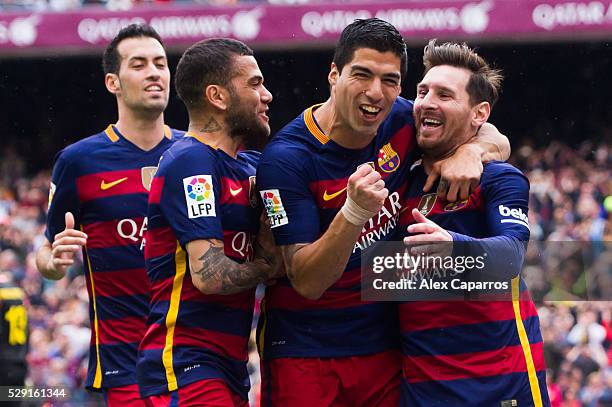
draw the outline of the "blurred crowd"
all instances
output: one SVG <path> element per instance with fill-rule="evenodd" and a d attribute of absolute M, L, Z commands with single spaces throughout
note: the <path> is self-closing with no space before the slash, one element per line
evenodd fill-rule
<path fill-rule="evenodd" d="M 322 0 L 0 0 L 0 11 L 35 11 L 39 12 L 48 11 L 68 11 L 91 6 L 104 7 L 112 11 L 127 10 L 138 7 L 173 5 L 185 5 L 194 4 L 206 6 L 223 6 L 246 5 L 258 3 L 263 3 L 281 5 L 294 5 L 319 2 Z M 328 2 L 332 0 L 325 0 Z"/>
<path fill-rule="evenodd" d="M 591 407 L 612 406 L 612 300 L 612 265 L 612 144 L 585 142 L 575 149 L 556 141 L 544 148 L 537 148 L 526 144 L 516 149 L 510 161 L 525 172 L 531 183 L 530 217 L 532 240 L 526 262 L 525 275 L 538 306 L 545 344 L 549 391 L 553 407 Z M 89 341 L 88 302 L 84 277 L 79 264 L 71 269 L 67 278 L 54 282 L 42 279 L 35 268 L 35 252 L 42 242 L 50 174 L 47 170 L 31 176 L 27 175 L 25 161 L 9 147 L 0 153 L 0 272 L 8 272 L 27 294 L 30 329 L 29 370 L 28 385 L 61 385 L 76 389 L 72 396 L 77 400 L 89 397 L 81 391 L 85 377 Z M 251 343 L 251 366 L 254 401 L 259 381 L 258 361 L 255 346 Z"/>

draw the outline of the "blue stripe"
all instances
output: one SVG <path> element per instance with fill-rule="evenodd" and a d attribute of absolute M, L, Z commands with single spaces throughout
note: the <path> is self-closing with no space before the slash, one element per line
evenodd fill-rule
<path fill-rule="evenodd" d="M 187 327 L 195 327 L 238 336 L 248 336 L 250 330 L 252 319 L 252 311 L 248 311 L 227 307 L 221 304 L 210 303 L 181 301 L 177 321 L 177 325 L 181 325 Z M 151 305 L 150 318 L 150 323 L 156 323 L 163 326 L 169 306 L 169 301 L 160 301 Z"/>
<path fill-rule="evenodd" d="M 503 348 L 509 346 L 518 346 L 520 343 L 515 320 L 507 320 L 484 323 L 454 326 L 407 333 L 402 333 L 402 351 L 404 355 L 414 356 L 429 355 L 447 355 L 489 351 Z M 539 325 L 538 318 L 535 316 L 524 320 L 525 327 L 530 343 L 537 343 L 542 341 Z"/>
<path fill-rule="evenodd" d="M 97 297 L 96 300 L 98 319 L 100 321 L 130 317 L 147 317 L 149 313 L 148 310 L 149 299 L 148 295 L 135 295 L 131 296 L 103 297 Z"/>
<path fill-rule="evenodd" d="M 144 193 L 136 193 L 132 194 L 124 194 L 90 200 L 81 204 L 80 213 L 84 214 L 81 220 L 82 225 L 94 222 L 118 220 L 126 218 L 139 217 L 144 217 L 147 213 L 147 206 L 148 194 Z"/>
<path fill-rule="evenodd" d="M 130 343 L 106 345 L 100 345 L 99 349 L 100 353 L 102 372 L 102 388 L 107 388 L 124 386 L 137 383 L 136 372 L 136 366 L 138 347 L 139 343 Z M 96 352 L 95 345 L 91 345 L 89 352 L 89 362 L 86 383 L 86 387 L 91 389 L 93 384 L 96 367 Z"/>
<path fill-rule="evenodd" d="M 516 400 L 518 406 L 533 406 L 534 404 L 527 373 L 513 373 L 507 375 L 445 381 L 437 381 L 414 383 L 409 383 L 405 380 L 402 381 L 401 390 L 401 407 L 454 407 L 477 406 L 487 407 L 500 406 L 503 400 Z M 550 403 L 545 383 L 545 371 L 537 373 L 544 407 L 549 407 Z"/>
<path fill-rule="evenodd" d="M 274 358 L 279 357 L 342 357 L 371 354 L 398 347 L 398 335 L 399 330 L 396 307 L 392 304 L 383 304 L 379 303 L 365 305 L 352 308 L 294 311 L 274 309 L 266 311 L 266 321 L 264 345 L 265 356 Z"/>
<path fill-rule="evenodd" d="M 122 270 L 127 269 L 144 268 L 144 260 L 142 251 L 139 249 L 140 243 L 128 246 L 122 246 L 107 248 L 103 248 L 87 249 L 93 272 Z"/>
<path fill-rule="evenodd" d="M 203 348 L 179 347 L 174 346 L 173 351 L 173 364 L 179 388 L 201 380 L 218 378 L 224 380 L 231 389 L 245 399 L 247 399 L 250 383 L 246 362 L 233 360 L 222 356 Z M 162 362 L 162 350 L 140 350 L 137 368 L 137 373 L 140 392 L 142 397 L 146 397 L 157 394 L 168 393 L 164 366 Z"/>

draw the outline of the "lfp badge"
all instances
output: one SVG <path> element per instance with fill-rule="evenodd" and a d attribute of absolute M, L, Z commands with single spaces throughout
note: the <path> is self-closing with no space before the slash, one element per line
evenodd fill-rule
<path fill-rule="evenodd" d="M 210 175 L 198 175 L 189 177 L 183 179 L 184 190 L 189 218 L 196 218 L 208 216 L 216 216 L 215 205 L 215 198 L 212 183 L 212 179 Z"/>
<path fill-rule="evenodd" d="M 268 190 L 264 190 L 260 192 L 264 205 L 267 214 L 270 221 L 270 227 L 273 228 L 284 225 L 289 223 L 289 221 L 280 196 L 280 193 L 278 189 L 272 189 Z"/>
<path fill-rule="evenodd" d="M 382 171 L 389 173 L 393 172 L 399 167 L 400 163 L 400 158 L 396 151 L 392 147 L 390 143 L 388 143 L 379 150 L 378 157 L 378 165 Z"/>

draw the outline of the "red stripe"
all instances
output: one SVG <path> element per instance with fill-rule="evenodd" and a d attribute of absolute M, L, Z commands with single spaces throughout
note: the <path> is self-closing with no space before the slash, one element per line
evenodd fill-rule
<path fill-rule="evenodd" d="M 222 206 L 229 203 L 250 206 L 249 199 L 250 184 L 248 179 L 244 180 L 236 180 L 225 177 L 222 177 L 220 181 L 221 187 L 221 195 L 220 202 Z"/>
<path fill-rule="evenodd" d="M 165 345 L 166 334 L 166 330 L 165 326 L 160 325 L 156 324 L 151 324 L 146 330 L 146 331 L 139 346 L 139 350 L 148 350 L 163 349 Z"/>
<path fill-rule="evenodd" d="M 234 260 L 245 261 L 251 261 L 253 258 L 253 244 L 255 240 L 255 236 L 251 233 L 243 231 L 223 230 L 224 239 L 224 254 Z"/>
<path fill-rule="evenodd" d="M 108 320 L 98 320 L 99 330 L 99 343 L 102 344 L 125 343 L 140 342 L 142 339 L 145 332 L 145 328 L 146 318 L 140 317 L 127 317 L 127 318 Z"/>
<path fill-rule="evenodd" d="M 159 204 L 161 200 L 161 197 L 164 184 L 164 179 L 163 175 L 158 177 L 154 177 L 152 181 L 151 188 L 149 194 L 149 204 Z"/>
<path fill-rule="evenodd" d="M 185 276 L 181 292 L 181 303 L 189 302 L 210 303 L 220 304 L 227 307 L 247 311 L 252 310 L 252 298 L 254 289 L 247 290 L 236 294 L 228 295 L 205 295 L 196 288 L 191 281 L 190 274 Z M 172 291 L 174 276 L 165 279 L 151 282 L 151 303 L 156 303 L 160 301 L 170 301 Z"/>
<path fill-rule="evenodd" d="M 322 209 L 333 208 L 340 208 L 346 200 L 346 189 L 348 182 L 348 177 L 330 180 L 320 180 L 314 181 L 309 184 L 309 188 L 317 203 L 317 207 Z M 323 199 L 326 194 L 328 199 L 328 200 Z M 343 193 L 339 191 L 344 190 Z M 335 196 L 334 194 L 339 194 Z"/>
<path fill-rule="evenodd" d="M 217 353 L 239 360 L 247 360 L 247 346 L 248 338 L 204 329 L 190 326 L 183 326 L 176 324 L 173 346 L 186 346 L 209 349 Z"/>
<path fill-rule="evenodd" d="M 76 178 L 77 193 L 81 202 L 85 202 L 90 200 L 115 196 L 119 195 L 140 193 L 149 194 L 145 188 L 142 181 L 141 169 L 103 172 L 86 175 Z M 109 184 L 117 181 L 127 176 L 127 179 L 105 190 L 101 188 L 103 182 Z"/>
<path fill-rule="evenodd" d="M 417 301 L 402 303 L 399 307 L 401 332 L 410 332 L 462 325 L 511 320 L 515 319 L 512 301 Z M 524 300 L 525 296 L 521 294 L 520 308 L 522 319 L 526 319 L 533 316 L 537 316 L 537 311 L 531 300 Z"/>
<path fill-rule="evenodd" d="M 442 215 L 460 211 L 471 211 L 482 210 L 484 203 L 480 186 L 479 185 L 469 197 L 466 205 L 454 211 L 450 211 L 443 209 L 450 203 L 447 201 L 438 197 L 437 197 L 433 207 L 426 216 L 430 218 L 437 215 Z M 422 196 L 418 196 L 416 197 L 412 197 L 406 198 L 403 206 L 407 209 L 402 212 L 400 219 L 400 223 L 403 227 L 415 222 L 411 212 L 413 208 L 418 208 Z"/>
<path fill-rule="evenodd" d="M 118 271 L 100 272 L 94 273 L 94 285 L 97 297 L 105 297 L 128 296 L 142 294 L 148 294 L 150 290 L 149 280 L 145 268 L 139 268 L 137 269 L 127 269 Z"/>
<path fill-rule="evenodd" d="M 144 251 L 144 255 L 145 259 L 154 259 L 175 252 L 177 248 L 177 241 L 173 231 L 170 227 L 159 227 L 161 228 L 149 229 L 146 233 L 146 243 Z"/>
<path fill-rule="evenodd" d="M 94 222 L 83 226 L 84 232 L 88 235 L 87 244 L 88 248 L 104 248 L 140 244 L 141 239 L 141 235 L 144 231 L 143 226 L 144 217 L 137 217 L 130 219 L 115 220 L 98 222 Z M 120 236 L 119 231 L 126 237 Z"/>
<path fill-rule="evenodd" d="M 334 309 L 357 307 L 368 303 L 361 301 L 361 291 L 326 291 L 320 299 L 316 300 L 309 300 L 303 297 L 299 294 L 291 287 L 282 284 L 278 284 L 268 288 L 266 294 L 266 306 L 268 309 L 277 308 L 289 310 L 311 310 Z"/>
<path fill-rule="evenodd" d="M 404 378 L 411 383 L 427 381 L 435 381 L 465 379 L 490 376 L 496 376 L 527 371 L 525 357 L 521 346 L 517 345 L 491 351 L 451 355 L 421 356 L 404 356 L 403 361 Z M 536 371 L 546 370 L 543 355 L 543 343 L 531 344 L 531 350 Z"/>

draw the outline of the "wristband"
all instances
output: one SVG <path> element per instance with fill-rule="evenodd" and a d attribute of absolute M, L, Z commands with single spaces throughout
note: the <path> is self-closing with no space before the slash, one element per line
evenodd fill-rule
<path fill-rule="evenodd" d="M 347 195 L 346 201 L 341 209 L 342 213 L 348 222 L 356 226 L 362 226 L 371 218 L 379 212 L 372 212 L 362 208 Z"/>

